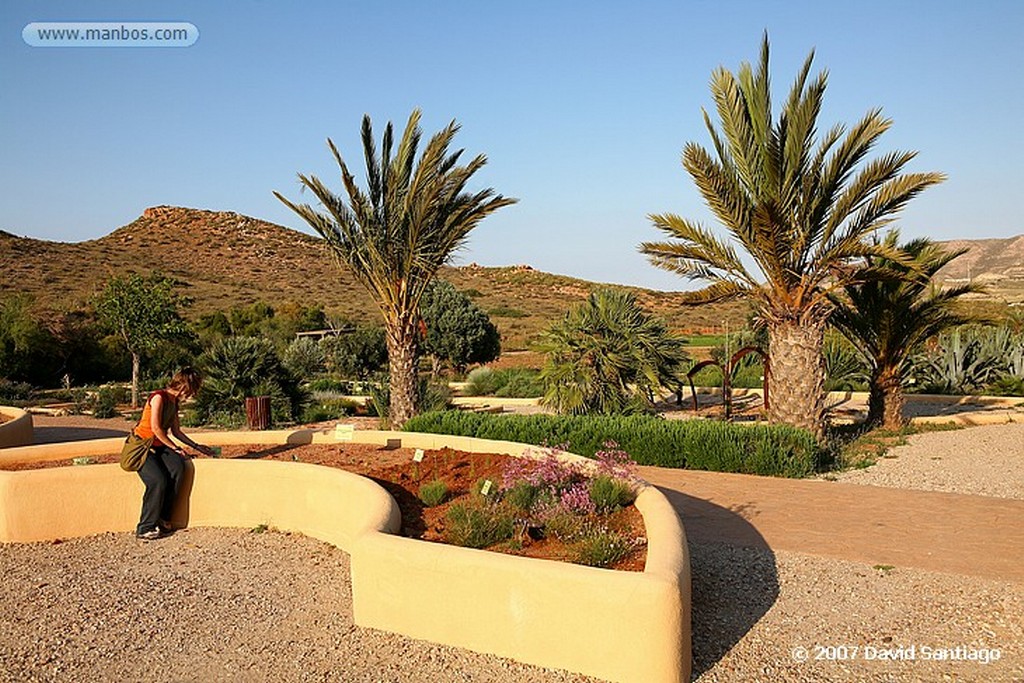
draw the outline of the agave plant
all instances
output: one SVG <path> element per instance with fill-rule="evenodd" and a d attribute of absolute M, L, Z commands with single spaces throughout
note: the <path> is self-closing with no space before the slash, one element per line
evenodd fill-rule
<path fill-rule="evenodd" d="M 978 328 L 965 326 L 956 328 L 939 336 L 929 349 L 913 358 L 914 371 L 919 377 L 923 388 L 927 391 L 946 394 L 967 394 L 975 392 L 996 379 L 1003 373 L 1005 365 L 1004 354 L 1005 349 L 998 348 L 995 341 Z"/>

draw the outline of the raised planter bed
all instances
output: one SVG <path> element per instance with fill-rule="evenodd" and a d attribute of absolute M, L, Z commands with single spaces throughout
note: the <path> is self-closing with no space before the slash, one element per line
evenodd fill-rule
<path fill-rule="evenodd" d="M 302 533 L 336 545 L 351 554 L 354 613 L 356 624 L 616 681 L 688 682 L 690 667 L 690 574 L 683 527 L 667 499 L 653 487 L 644 488 L 635 502 L 644 518 L 648 541 L 644 572 L 621 572 L 423 542 L 394 535 L 401 523 L 394 499 L 372 481 L 347 472 L 300 463 L 203 459 L 194 461 L 194 476 L 177 520 L 192 526 L 252 527 L 262 524 Z M 134 529 L 141 493 L 141 481 L 112 464 L 0 473 L 0 542 L 47 540 Z M 409 448 L 453 448 L 465 451 L 522 455 L 527 445 L 435 435 L 386 432 L 355 432 L 352 441 L 383 445 L 396 439 Z M 112 452 L 120 447 L 120 438 L 12 449 L 0 452 L 0 462 L 57 460 Z M 209 444 L 334 442 L 333 432 L 204 433 L 203 441 Z"/>
<path fill-rule="evenodd" d="M 0 406 L 0 448 L 8 448 L 29 445 L 33 443 L 33 424 L 31 415 L 25 411 L 14 407 Z"/>

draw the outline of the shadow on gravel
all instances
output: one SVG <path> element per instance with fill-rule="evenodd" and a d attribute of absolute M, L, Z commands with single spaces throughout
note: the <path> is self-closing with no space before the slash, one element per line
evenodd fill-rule
<path fill-rule="evenodd" d="M 761 618 L 773 605 L 779 594 L 778 576 L 774 554 L 760 534 L 741 516 L 742 510 L 730 510 L 674 490 L 659 487 L 683 519 L 688 542 L 691 563 L 692 643 L 692 673 L 694 680 L 715 665 Z"/>

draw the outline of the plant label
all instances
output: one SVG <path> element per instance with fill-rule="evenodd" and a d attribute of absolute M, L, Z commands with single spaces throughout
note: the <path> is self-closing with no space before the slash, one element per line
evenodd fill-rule
<path fill-rule="evenodd" d="M 335 432 L 335 441 L 351 442 L 354 434 L 354 425 L 339 424 L 336 425 Z"/>
<path fill-rule="evenodd" d="M 423 449 L 416 449 L 414 453 L 413 460 L 415 462 L 422 462 L 424 458 L 424 453 Z"/>
<path fill-rule="evenodd" d="M 489 494 L 493 485 L 491 480 L 485 480 L 481 486 L 480 493 L 485 496 Z"/>

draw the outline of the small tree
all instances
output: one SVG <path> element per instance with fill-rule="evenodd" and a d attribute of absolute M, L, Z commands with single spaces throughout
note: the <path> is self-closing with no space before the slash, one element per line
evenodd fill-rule
<path fill-rule="evenodd" d="M 600 290 L 591 294 L 587 301 L 569 311 L 564 318 L 546 330 L 536 348 L 548 356 L 540 376 L 546 390 L 541 402 L 561 413 L 577 414 L 590 413 L 607 414 L 629 412 L 648 407 L 653 391 L 681 372 L 686 359 L 683 339 L 669 332 L 664 322 L 645 313 L 630 293 L 614 290 Z"/>
<path fill-rule="evenodd" d="M 344 379 L 367 380 L 384 369 L 388 362 L 386 336 L 383 328 L 379 326 L 356 325 L 353 329 L 338 335 L 324 338 L 320 343 L 328 370 Z"/>
<path fill-rule="evenodd" d="M 426 336 L 422 344 L 423 351 L 433 358 L 433 374 L 438 376 L 441 364 L 448 362 L 456 372 L 463 372 L 470 363 L 485 363 L 495 359 L 500 355 L 500 334 L 485 312 L 474 304 L 470 298 L 457 290 L 452 284 L 442 280 L 435 280 L 425 292 L 421 301 L 421 315 L 426 327 Z"/>
<path fill-rule="evenodd" d="M 876 278 L 860 283 L 848 284 L 839 295 L 830 296 L 835 308 L 831 321 L 859 351 L 870 368 L 868 423 L 873 426 L 881 425 L 896 430 L 904 424 L 903 409 L 905 402 L 903 388 L 911 356 L 927 340 L 950 328 L 978 319 L 956 305 L 963 294 L 983 292 L 981 287 L 972 283 L 944 289 L 937 288 L 930 280 L 941 268 L 967 251 L 948 251 L 926 239 L 916 239 L 898 248 L 898 232 L 892 231 L 884 239 L 886 250 L 901 250 L 913 260 L 907 263 L 869 255 L 865 266 L 878 274 Z"/>
<path fill-rule="evenodd" d="M 132 273 L 127 275 L 112 277 L 96 299 L 95 306 L 98 317 L 118 337 L 132 357 L 132 388 L 131 397 L 133 409 L 139 406 L 138 385 L 142 355 L 154 350 L 161 341 L 187 337 L 190 331 L 179 311 L 179 307 L 187 305 L 188 301 L 175 292 L 173 281 L 158 274 L 143 276 Z"/>

